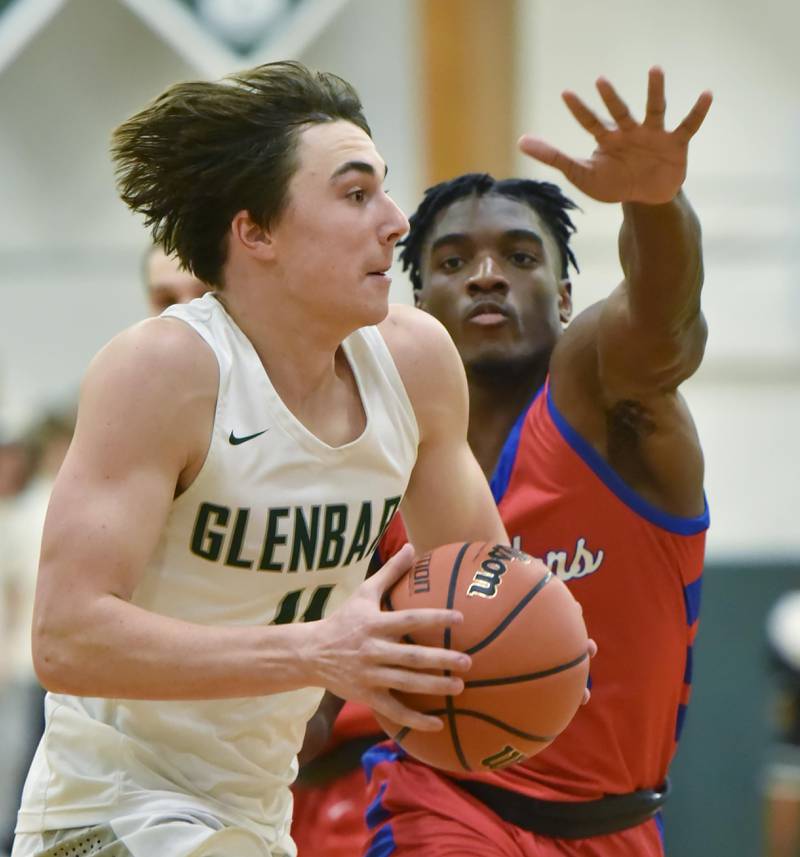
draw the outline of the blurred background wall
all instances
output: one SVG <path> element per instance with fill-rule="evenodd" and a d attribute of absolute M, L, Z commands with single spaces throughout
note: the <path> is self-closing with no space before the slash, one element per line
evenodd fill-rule
<path fill-rule="evenodd" d="M 73 395 L 89 359 L 110 336 L 145 315 L 138 264 L 148 236 L 115 195 L 107 144 L 113 127 L 174 81 L 220 75 L 264 60 L 296 58 L 349 79 L 361 93 L 378 147 L 390 166 L 388 189 L 406 212 L 413 210 L 426 184 L 470 168 L 561 181 L 560 176 L 515 154 L 516 135 L 531 130 L 573 154 L 590 154 L 590 141 L 560 101 L 559 92 L 570 87 L 600 107 L 592 82 L 601 73 L 616 83 L 635 115 L 643 110 L 647 67 L 658 62 L 666 71 L 669 123 L 677 124 L 703 88 L 713 89 L 716 103 L 692 146 L 687 191 L 703 223 L 706 255 L 705 311 L 711 328 L 706 362 L 685 390 L 705 446 L 711 515 L 706 620 L 700 636 L 696 701 L 675 771 L 679 782 L 669 827 L 676 855 L 757 854 L 760 846 L 759 766 L 768 737 L 769 686 L 764 682 L 763 615 L 780 590 L 800 584 L 799 470 L 794 450 L 800 431 L 800 137 L 799 54 L 800 6 L 795 0 L 671 0 L 571 0 L 275 0 L 273 21 L 249 54 L 235 53 L 180 0 L 0 0 L 0 426 L 13 433 L 44 403 Z M 578 310 L 605 295 L 621 277 L 615 247 L 621 212 L 572 193 L 581 206 L 575 247 L 582 273 L 573 280 Z M 692 814 L 717 776 L 719 757 L 734 766 L 747 794 L 736 801 L 720 780 L 716 820 L 708 824 Z M 394 297 L 408 302 L 411 293 L 402 272 L 395 271 Z M 206 3 L 209 16 L 225 11 L 235 0 Z"/>

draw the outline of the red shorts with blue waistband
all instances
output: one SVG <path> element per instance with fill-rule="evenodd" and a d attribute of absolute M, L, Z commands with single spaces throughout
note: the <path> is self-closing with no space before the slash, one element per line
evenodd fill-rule
<path fill-rule="evenodd" d="M 366 818 L 370 836 L 363 853 L 364 857 L 507 857 L 663 857 L 664 851 L 660 818 L 656 817 L 640 825 L 620 832 L 580 839 L 562 839 L 541 836 L 517 827 L 501 819 L 490 809 L 458 786 L 454 780 L 408 757 L 391 742 L 372 747 L 364 756 L 369 802 Z"/>

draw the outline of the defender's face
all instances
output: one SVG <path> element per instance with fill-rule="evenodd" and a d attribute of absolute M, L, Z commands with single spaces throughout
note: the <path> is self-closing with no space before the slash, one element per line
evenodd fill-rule
<path fill-rule="evenodd" d="M 560 277 L 561 261 L 558 245 L 537 213 L 526 204 L 501 195 L 488 194 L 482 197 L 472 196 L 457 200 L 438 215 L 422 250 L 421 267 L 422 288 L 419 297 L 419 305 L 443 323 L 454 340 L 466 367 L 486 362 L 516 362 L 548 356 L 571 312 L 570 283 Z"/>
<path fill-rule="evenodd" d="M 370 137 L 358 127 L 345 120 L 312 125 L 301 133 L 298 143 L 298 167 L 290 182 L 287 208 L 272 230 L 279 261 L 293 298 L 307 305 L 311 312 L 323 311 L 332 319 L 341 318 L 356 327 L 381 322 L 388 310 L 388 297 L 391 280 L 387 272 L 392 263 L 394 246 L 408 228 L 408 220 L 384 190 L 386 166 Z"/>
<path fill-rule="evenodd" d="M 147 295 L 151 315 L 158 315 L 169 306 L 188 302 L 201 296 L 209 290 L 209 286 L 181 268 L 178 260 L 173 256 L 168 256 L 159 247 L 152 251 L 146 263 Z"/>

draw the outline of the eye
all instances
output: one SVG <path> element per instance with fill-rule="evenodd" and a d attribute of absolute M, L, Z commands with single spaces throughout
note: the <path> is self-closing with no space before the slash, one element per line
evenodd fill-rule
<path fill-rule="evenodd" d="M 366 192 L 362 189 L 358 188 L 351 191 L 347 194 L 347 198 L 359 204 L 365 201 L 366 197 Z"/>
<path fill-rule="evenodd" d="M 536 257 L 529 253 L 524 251 L 516 251 L 509 255 L 510 261 L 516 266 L 525 268 L 534 266 L 538 261 Z"/>
<path fill-rule="evenodd" d="M 453 273 L 457 271 L 462 267 L 463 267 L 464 261 L 461 257 L 454 256 L 444 258 L 440 264 L 441 269 L 447 273 Z"/>

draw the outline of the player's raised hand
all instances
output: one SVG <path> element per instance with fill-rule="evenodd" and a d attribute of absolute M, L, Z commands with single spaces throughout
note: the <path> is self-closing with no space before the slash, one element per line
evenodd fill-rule
<path fill-rule="evenodd" d="M 681 123 L 672 132 L 664 129 L 665 100 L 663 71 L 656 66 L 649 71 L 646 114 L 642 123 L 633 118 L 628 108 L 609 81 L 601 77 L 595 83 L 614 123 L 603 122 L 574 92 L 566 91 L 561 95 L 568 108 L 580 125 L 594 137 L 597 147 L 589 158 L 582 160 L 573 158 L 533 135 L 524 135 L 518 143 L 522 151 L 537 160 L 559 169 L 573 185 L 594 199 L 605 202 L 638 202 L 650 204 L 666 203 L 673 199 L 683 184 L 686 174 L 689 141 L 703 123 L 712 101 L 711 92 L 704 91 Z"/>
<path fill-rule="evenodd" d="M 422 630 L 443 629 L 463 621 L 462 613 L 452 610 L 427 608 L 400 610 L 389 612 L 380 610 L 382 594 L 409 569 L 414 559 L 413 549 L 407 545 L 365 582 L 336 613 L 318 623 L 311 655 L 315 682 L 340 697 L 365 703 L 391 721 L 413 729 L 435 731 L 443 727 L 440 718 L 422 714 L 405 706 L 391 693 L 391 689 L 414 693 L 437 695 L 456 695 L 464 689 L 462 678 L 442 672 L 465 672 L 472 664 L 469 656 L 459 652 L 404 642 L 404 638 Z"/>

